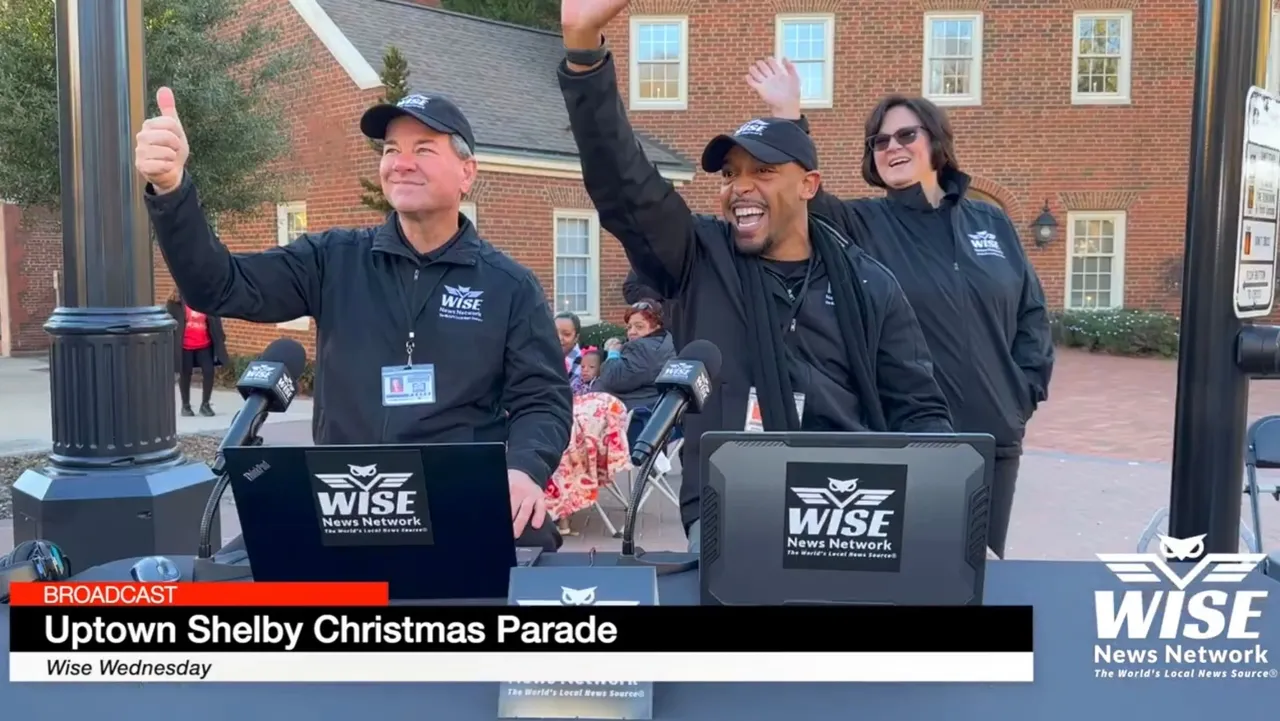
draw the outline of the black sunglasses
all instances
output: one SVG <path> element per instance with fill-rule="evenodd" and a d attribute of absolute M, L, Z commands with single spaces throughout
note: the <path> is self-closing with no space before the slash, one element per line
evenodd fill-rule
<path fill-rule="evenodd" d="M 916 141 L 922 128 L 918 126 L 900 128 L 891 134 L 885 133 L 876 134 L 867 138 L 867 144 L 870 149 L 878 152 L 882 152 L 888 149 L 892 140 L 896 140 L 900 146 L 905 147 Z"/>
<path fill-rule="evenodd" d="M 640 301 L 631 305 L 631 309 L 637 311 L 646 311 L 653 310 L 653 306 L 649 303 L 644 301 Z"/>

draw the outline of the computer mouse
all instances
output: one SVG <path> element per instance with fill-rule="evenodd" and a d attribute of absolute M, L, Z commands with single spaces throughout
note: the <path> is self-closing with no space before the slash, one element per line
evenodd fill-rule
<path fill-rule="evenodd" d="M 181 574 L 177 566 L 170 559 L 160 556 L 143 557 L 131 567 L 131 575 L 134 580 L 140 582 L 175 582 L 180 580 Z"/>

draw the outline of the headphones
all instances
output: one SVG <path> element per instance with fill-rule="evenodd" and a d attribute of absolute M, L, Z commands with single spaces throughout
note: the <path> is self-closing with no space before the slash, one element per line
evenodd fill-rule
<path fill-rule="evenodd" d="M 10 584 L 16 582 L 49 582 L 66 580 L 71 574 L 70 561 L 56 544 L 43 540 L 21 542 L 8 554 L 0 558 L 0 604 L 9 603 Z"/>

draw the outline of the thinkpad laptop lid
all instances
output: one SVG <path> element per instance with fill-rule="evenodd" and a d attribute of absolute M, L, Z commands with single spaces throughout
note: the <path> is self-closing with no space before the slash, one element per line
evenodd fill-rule
<path fill-rule="evenodd" d="M 980 434 L 767 433 L 715 432 L 702 436 L 702 526 L 701 597 L 704 604 L 778 605 L 796 603 L 863 603 L 917 605 L 981 604 L 986 558 L 988 491 L 994 458 L 994 438 Z"/>
<path fill-rule="evenodd" d="M 254 579 L 261 581 L 387 581 L 392 599 L 460 599 L 505 598 L 511 569 L 516 563 L 503 443 L 475 443 L 402 446 L 240 447 L 226 449 L 226 463 Z"/>

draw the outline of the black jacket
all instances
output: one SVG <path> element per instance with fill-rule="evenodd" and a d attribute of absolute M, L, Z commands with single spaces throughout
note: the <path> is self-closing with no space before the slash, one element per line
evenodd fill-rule
<path fill-rule="evenodd" d="M 662 331 L 624 343 L 617 357 L 607 357 L 602 366 L 592 389 L 615 396 L 624 402 L 628 409 L 653 406 L 660 397 L 654 382 L 667 361 L 674 357 L 676 353 L 670 333 Z"/>
<path fill-rule="evenodd" d="M 647 299 L 657 300 L 665 303 L 659 291 L 643 282 L 633 268 L 628 274 L 622 285 L 624 299 L 628 305 Z"/>
<path fill-rule="evenodd" d="M 993 434 L 999 456 L 1019 456 L 1026 423 L 1040 402 L 1046 400 L 1055 355 L 1042 287 L 1019 241 L 1017 231 L 1005 213 L 990 204 L 965 198 L 970 178 L 959 172 L 945 174 L 941 180 L 946 196 L 937 210 L 929 203 L 918 186 L 902 191 L 890 191 L 888 197 L 842 201 L 823 190 L 810 204 L 811 211 L 831 220 L 859 245 L 894 272 L 917 315 L 935 365 L 935 376 L 947 397 L 957 431 Z"/>
<path fill-rule="evenodd" d="M 226 339 L 224 329 L 220 318 L 214 315 L 206 314 L 207 327 L 212 344 L 214 366 L 228 365 L 230 360 L 225 343 Z M 171 301 L 166 304 L 166 308 L 177 323 L 175 339 L 175 371 L 180 372 L 182 368 L 182 357 L 183 351 L 182 342 L 186 327 L 187 317 L 185 306 L 181 302 Z"/>
<path fill-rule="evenodd" d="M 196 190 L 188 178 L 179 190 L 159 197 L 148 192 L 146 200 L 163 256 L 185 301 L 193 308 L 212 315 L 264 323 L 282 322 L 305 316 L 316 318 L 317 348 L 313 433 L 316 444 L 459 442 L 508 442 L 508 467 L 528 473 L 536 483 L 545 485 L 569 442 L 572 401 L 563 357 L 545 295 L 534 274 L 478 237 L 471 223 L 461 216 L 458 235 L 430 257 L 420 257 L 403 239 L 394 213 L 383 226 L 359 229 L 336 229 L 302 236 L 289 246 L 246 255 L 231 254 L 213 235 L 199 205 Z M 382 405 L 381 368 L 406 364 L 406 346 L 411 326 L 415 336 L 414 363 L 435 365 L 436 403 L 386 408 Z"/>
<path fill-rule="evenodd" d="M 620 240 L 633 268 L 667 297 L 679 300 L 680 324 L 687 337 L 711 340 L 722 352 L 724 366 L 702 413 L 684 418 L 685 437 L 681 507 L 685 528 L 700 516 L 700 437 L 707 431 L 744 429 L 751 381 L 751 360 L 742 284 L 736 270 L 731 225 L 715 217 L 694 215 L 685 201 L 645 157 L 623 109 L 612 58 L 591 73 L 577 74 L 560 65 L 560 82 L 583 167 L 585 186 L 598 212 L 601 226 Z M 945 400 L 932 376 L 931 363 L 918 325 L 891 272 L 849 243 L 846 254 L 853 274 L 863 282 L 869 307 L 860 309 L 866 321 L 868 348 L 889 427 L 901 431 L 945 432 L 951 429 Z M 807 394 L 802 424 L 806 430 L 854 431 L 865 429 L 856 418 L 857 399 L 850 392 L 842 360 L 823 364 L 820 357 L 847 358 L 842 341 L 815 327 L 829 318 L 834 326 L 834 308 L 825 302 L 826 281 L 812 283 L 797 319 L 802 345 L 790 356 L 798 361 L 788 371 L 799 380 L 796 390 Z"/>

